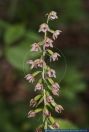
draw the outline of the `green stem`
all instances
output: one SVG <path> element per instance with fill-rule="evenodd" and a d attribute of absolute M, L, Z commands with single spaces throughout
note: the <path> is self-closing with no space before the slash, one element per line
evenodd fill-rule
<path fill-rule="evenodd" d="M 43 69 L 42 76 L 44 82 L 45 80 L 45 76 L 44 78 L 45 72 L 45 66 L 44 62 L 45 52 L 45 46 L 43 44 Z M 46 92 L 44 88 L 43 90 L 44 102 L 44 109 L 45 111 L 46 103 Z M 47 129 L 47 125 L 45 119 L 44 112 L 43 114 L 43 119 L 44 125 L 44 129 Z M 44 39 L 46 42 L 46 34 L 48 33 L 45 33 Z"/>
<path fill-rule="evenodd" d="M 45 81 L 45 65 L 44 61 L 45 53 L 45 47 L 43 43 L 43 56 L 42 54 L 43 62 L 43 67 L 42 76 L 44 83 Z M 46 106 L 46 91 L 44 87 L 43 92 L 44 103 L 44 107 L 43 111 L 45 110 Z M 47 121 L 45 115 L 44 117 L 44 113 L 43 113 L 43 117 L 44 129 L 47 129 Z M 44 43 L 46 40 L 47 36 L 47 32 L 45 32 L 44 39 Z M 48 16 L 47 20 L 47 24 L 48 24 L 49 18 Z"/>

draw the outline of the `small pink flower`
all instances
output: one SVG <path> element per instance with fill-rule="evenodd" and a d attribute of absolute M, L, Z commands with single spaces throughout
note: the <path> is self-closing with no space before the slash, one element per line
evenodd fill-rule
<path fill-rule="evenodd" d="M 43 84 L 39 83 L 37 83 L 37 85 L 35 87 L 35 91 L 39 90 L 37 91 L 39 91 L 43 89 Z"/>
<path fill-rule="evenodd" d="M 49 69 L 47 74 L 48 74 L 49 77 L 53 77 L 56 78 L 56 74 L 55 70 L 51 69 Z"/>
<path fill-rule="evenodd" d="M 41 24 L 40 27 L 39 32 L 44 32 L 44 33 L 50 30 L 49 29 L 49 28 L 47 24 L 45 23 Z"/>
<path fill-rule="evenodd" d="M 55 82 L 52 86 L 52 87 L 56 89 L 56 88 L 60 88 L 59 84 Z"/>
<path fill-rule="evenodd" d="M 32 47 L 31 51 L 40 51 L 41 49 L 38 43 L 34 43 L 33 45 L 32 43 Z"/>
<path fill-rule="evenodd" d="M 58 34 L 59 36 L 62 31 L 60 30 L 56 30 L 55 32 L 54 30 L 53 37 L 54 40 L 58 38 Z"/>
<path fill-rule="evenodd" d="M 58 97 L 59 93 L 59 89 L 60 87 L 58 83 L 54 83 L 52 86 L 52 91 L 53 95 L 57 95 Z"/>
<path fill-rule="evenodd" d="M 51 11 L 49 15 L 49 19 L 51 20 L 58 19 L 57 13 L 55 11 Z"/>
<path fill-rule="evenodd" d="M 59 125 L 56 121 L 52 126 L 52 127 L 57 129 L 58 127 L 59 129 Z"/>
<path fill-rule="evenodd" d="M 47 100 L 48 103 L 50 103 L 54 102 L 53 98 L 51 97 L 53 96 L 47 96 L 46 100 Z"/>
<path fill-rule="evenodd" d="M 55 107 L 55 111 L 59 113 L 61 113 L 62 110 L 64 110 L 62 106 L 60 105 L 56 105 Z"/>
<path fill-rule="evenodd" d="M 33 60 L 28 60 L 30 61 L 26 61 L 28 62 L 26 63 L 31 65 L 31 69 L 32 69 L 36 66 L 35 65 Z"/>
<path fill-rule="evenodd" d="M 32 111 L 29 111 L 28 114 L 28 118 L 33 117 L 37 116 L 36 115 L 36 112 Z"/>
<path fill-rule="evenodd" d="M 27 74 L 25 77 L 27 81 L 28 79 L 28 81 L 33 83 L 35 79 L 34 78 L 32 74 Z"/>
<path fill-rule="evenodd" d="M 44 61 L 42 59 L 38 59 L 34 61 L 36 66 L 39 67 L 41 67 L 42 69 Z"/>
<path fill-rule="evenodd" d="M 31 64 L 31 69 L 39 67 L 41 67 L 42 69 L 43 65 L 43 60 L 41 59 L 37 59 L 34 61 L 30 60 L 26 63 L 29 64 Z"/>
<path fill-rule="evenodd" d="M 50 56 L 50 61 L 53 60 L 54 61 L 58 60 L 58 58 L 60 55 L 56 52 L 54 53 Z"/>
<path fill-rule="evenodd" d="M 53 43 L 52 45 L 53 41 L 53 40 L 49 38 L 47 38 L 45 42 L 45 46 L 46 48 L 50 47 L 53 48 Z"/>

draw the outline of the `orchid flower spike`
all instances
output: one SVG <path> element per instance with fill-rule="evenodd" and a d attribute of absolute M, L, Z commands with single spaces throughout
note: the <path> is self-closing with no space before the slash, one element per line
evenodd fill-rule
<path fill-rule="evenodd" d="M 36 42 L 32 44 L 31 51 L 33 55 L 33 52 L 41 52 L 41 53 L 40 57 L 35 59 L 36 60 L 29 60 L 28 59 L 27 64 L 31 66 L 30 67 L 31 70 L 29 71 L 32 73 L 28 73 L 25 77 L 26 80 L 30 83 L 34 83 L 34 91 L 36 94 L 36 96 L 31 99 L 30 102 L 30 106 L 31 108 L 28 113 L 28 118 L 34 118 L 39 112 L 41 116 L 42 114 L 43 122 L 37 127 L 35 132 L 43 132 L 45 128 L 46 129 L 56 129 L 60 128 L 60 126 L 58 122 L 57 123 L 55 119 L 49 108 L 54 109 L 58 114 L 62 112 L 63 109 L 64 111 L 63 107 L 55 102 L 54 96 L 59 96 L 60 92 L 60 88 L 59 84 L 55 81 L 56 77 L 56 71 L 51 67 L 47 64 L 46 59 L 48 56 L 50 60 L 50 63 L 59 60 L 60 54 L 56 52 L 53 52 L 54 45 L 53 41 L 57 39 L 61 32 L 61 30 L 52 30 L 49 26 L 49 21 L 53 20 L 58 19 L 58 16 L 56 12 L 54 11 L 52 11 L 46 15 L 47 17 L 47 22 L 40 25 L 39 30 L 40 33 L 41 31 L 44 35 L 44 39 L 40 42 Z M 50 37 L 49 35 L 50 33 Z M 42 104 L 44 105 L 41 105 Z"/>

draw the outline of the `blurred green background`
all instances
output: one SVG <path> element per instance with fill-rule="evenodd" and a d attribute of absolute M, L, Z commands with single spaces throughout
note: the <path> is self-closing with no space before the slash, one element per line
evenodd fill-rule
<path fill-rule="evenodd" d="M 28 70 L 28 68 L 25 63 L 27 59 L 34 58 L 38 57 L 40 55 L 32 54 L 29 50 L 32 43 L 41 39 L 42 36 L 39 35 L 38 32 L 39 25 L 46 20 L 43 16 L 48 12 L 52 10 L 58 12 L 59 18 L 57 21 L 50 23 L 51 27 L 55 29 L 59 29 L 63 31 L 59 38 L 55 42 L 55 50 L 59 52 L 62 56 L 59 62 L 53 65 L 57 72 L 57 79 L 59 82 L 61 87 L 60 94 L 60 98 L 57 99 L 57 102 L 61 104 L 65 109 L 62 114 L 58 115 L 55 114 L 55 118 L 59 121 L 61 128 L 89 128 L 89 0 L 43 0 L 45 1 L 39 0 L 0 0 L 0 132 L 33 132 L 35 128 L 40 121 L 40 117 L 37 117 L 37 119 L 30 119 L 32 120 L 27 119 L 27 114 L 29 110 L 29 102 L 30 98 L 34 96 L 33 94 L 33 90 L 32 86 L 25 81 L 24 77 Z"/>

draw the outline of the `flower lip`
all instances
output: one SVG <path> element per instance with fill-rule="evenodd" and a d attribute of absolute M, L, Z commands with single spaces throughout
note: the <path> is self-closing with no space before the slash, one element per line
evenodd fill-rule
<path fill-rule="evenodd" d="M 48 74 L 49 77 L 53 77 L 56 78 L 56 74 L 55 70 L 51 69 L 49 69 L 47 74 Z"/>
<path fill-rule="evenodd" d="M 43 67 L 43 62 L 45 62 L 41 59 L 37 59 L 36 61 L 35 59 L 35 65 L 36 63 L 37 67 Z"/>
<path fill-rule="evenodd" d="M 50 47 L 53 48 L 53 43 L 52 45 L 53 41 L 53 40 L 49 38 L 46 38 L 45 45 L 46 48 Z"/>
<path fill-rule="evenodd" d="M 50 103 L 54 101 L 52 97 L 53 96 L 47 96 L 46 100 L 47 100 L 48 103 Z"/>

